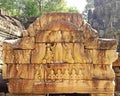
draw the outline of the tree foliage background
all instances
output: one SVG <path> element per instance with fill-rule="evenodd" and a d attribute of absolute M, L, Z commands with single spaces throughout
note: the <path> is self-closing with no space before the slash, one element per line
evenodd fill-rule
<path fill-rule="evenodd" d="M 14 16 L 23 16 L 28 18 L 38 16 L 42 14 L 44 12 L 80 12 L 76 9 L 78 8 L 72 7 L 67 7 L 66 4 L 65 0 L 0 0 L 0 8 L 4 9 L 9 15 Z"/>
<path fill-rule="evenodd" d="M 85 9 L 82 14 L 83 14 L 84 19 L 87 20 L 88 18 L 88 14 L 92 13 L 90 12 L 94 10 L 94 0 L 86 0 L 87 2 L 87 6 L 86 4 Z"/>

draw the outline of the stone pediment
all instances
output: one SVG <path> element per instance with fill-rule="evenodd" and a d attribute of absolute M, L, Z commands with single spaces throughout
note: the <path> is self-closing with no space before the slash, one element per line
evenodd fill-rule
<path fill-rule="evenodd" d="M 61 21 L 54 21 L 47 24 L 44 28 L 44 29 L 37 33 L 36 38 L 36 42 L 72 42 L 70 43 L 75 42 L 80 42 L 84 40 L 82 40 L 83 38 L 83 32 L 78 29 L 79 27 L 70 22 L 63 21 L 59 20 Z"/>
<path fill-rule="evenodd" d="M 61 30 L 62 31 L 71 31 L 80 30 L 78 29 L 80 28 L 71 22 L 69 22 L 61 20 L 55 20 L 57 21 L 53 21 L 47 24 L 44 28 L 44 30 L 48 30 L 57 31 Z"/>
<path fill-rule="evenodd" d="M 4 69 L 3 74 L 4 78 L 8 78 L 10 82 L 9 83 L 9 92 L 18 94 L 23 93 L 41 94 L 48 93 L 88 93 L 93 94 L 95 89 L 97 93 L 113 93 L 114 89 L 114 84 L 112 83 L 114 79 L 114 73 L 111 67 L 112 61 L 116 60 L 117 56 L 116 51 L 117 41 L 112 39 L 106 39 L 98 38 L 98 34 L 96 30 L 95 30 L 87 23 L 83 20 L 80 14 L 70 13 L 45 13 L 39 18 L 37 18 L 35 22 L 28 27 L 28 29 L 23 32 L 23 38 L 15 41 L 8 41 L 4 42 L 3 47 L 3 53 Z M 105 94 L 100 96 L 106 96 Z M 16 87 L 13 83 L 15 83 Z"/>

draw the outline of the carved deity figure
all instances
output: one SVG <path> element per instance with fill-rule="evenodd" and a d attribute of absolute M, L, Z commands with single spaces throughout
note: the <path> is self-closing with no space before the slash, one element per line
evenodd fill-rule
<path fill-rule="evenodd" d="M 53 53 L 54 51 L 54 57 L 53 55 L 55 63 L 62 63 L 63 61 L 62 56 L 63 58 L 62 53 L 63 53 L 62 50 L 61 38 L 62 39 L 61 31 L 57 31 L 55 32 L 54 33 L 54 37 L 52 38 L 50 38 L 50 42 L 51 40 L 54 44 L 51 49 L 52 49 Z M 54 38 L 54 39 L 53 40 L 53 38 Z"/>
<path fill-rule="evenodd" d="M 48 75 L 48 79 L 53 80 L 51 81 L 55 80 L 55 74 L 54 70 L 50 70 L 50 74 Z"/>
<path fill-rule="evenodd" d="M 69 80 L 70 77 L 68 69 L 66 69 L 63 76 L 65 80 Z"/>
<path fill-rule="evenodd" d="M 77 33 L 74 32 L 73 35 L 71 32 L 67 31 L 51 31 L 47 33 L 50 33 L 44 36 L 48 37 L 47 39 L 46 37 L 46 42 L 50 44 L 47 44 L 46 47 L 46 54 L 43 60 L 44 63 L 65 63 L 63 62 L 68 63 L 85 63 L 87 62 L 89 58 L 88 59 L 84 51 L 84 45 L 82 43 L 78 44 L 79 43 L 74 43 L 72 42 L 76 42 L 76 38 L 79 38 L 77 37 L 76 36 Z"/>
<path fill-rule="evenodd" d="M 77 77 L 75 69 L 73 69 L 71 75 L 71 80 L 76 80 L 76 76 Z"/>
<path fill-rule="evenodd" d="M 47 63 L 53 63 L 53 54 L 51 49 L 51 45 L 49 44 L 47 44 L 46 50 L 46 54 L 45 59 Z"/>
<path fill-rule="evenodd" d="M 63 76 L 60 69 L 59 68 L 56 75 L 56 79 L 60 81 L 62 80 L 62 76 Z"/>
<path fill-rule="evenodd" d="M 73 44 L 68 43 L 64 43 L 63 46 L 64 51 L 62 52 L 64 52 L 63 57 L 64 62 L 70 63 L 74 63 L 74 61 L 72 55 L 72 46 Z"/>
<path fill-rule="evenodd" d="M 64 52 L 63 57 L 64 62 L 70 63 L 74 63 L 73 56 L 72 58 L 73 52 L 73 44 L 71 43 L 73 40 L 71 33 L 67 31 L 63 31 L 62 33 L 63 41 L 64 39 L 63 48 L 63 54 Z"/>
<path fill-rule="evenodd" d="M 42 64 L 35 67 L 36 72 L 35 70 L 35 80 L 38 81 L 42 81 L 44 77 L 44 72 L 43 74 L 44 70 Z"/>
<path fill-rule="evenodd" d="M 78 77 L 76 78 L 80 79 L 83 79 L 83 72 L 82 71 L 84 70 L 79 70 L 78 73 Z"/>

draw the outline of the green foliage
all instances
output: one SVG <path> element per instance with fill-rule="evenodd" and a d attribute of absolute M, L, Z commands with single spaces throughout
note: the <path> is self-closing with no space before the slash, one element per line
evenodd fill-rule
<path fill-rule="evenodd" d="M 43 12 L 63 12 L 65 10 L 66 2 L 65 4 L 64 0 L 46 0 L 44 3 L 43 8 Z"/>
<path fill-rule="evenodd" d="M 7 12 L 12 16 L 16 16 L 14 15 L 20 16 L 24 16 L 28 18 L 31 17 L 35 17 L 40 15 L 44 12 L 78 12 L 77 8 L 73 7 L 66 7 L 66 3 L 65 0 L 0 0 L 0 8 L 4 9 Z"/>
<path fill-rule="evenodd" d="M 34 17 L 39 15 L 39 7 L 37 3 L 37 2 L 32 1 L 28 0 L 29 1 L 24 2 L 25 6 L 25 8 L 23 12 L 23 15 L 26 17 Z"/>
<path fill-rule="evenodd" d="M 69 12 L 79 13 L 79 12 L 76 7 L 68 7 L 67 10 Z"/>
<path fill-rule="evenodd" d="M 13 6 L 14 4 L 14 0 L 0 0 L 0 8 L 4 9 L 6 11 L 10 14 L 12 14 L 13 11 L 11 10 L 15 10 L 14 9 L 15 6 Z"/>

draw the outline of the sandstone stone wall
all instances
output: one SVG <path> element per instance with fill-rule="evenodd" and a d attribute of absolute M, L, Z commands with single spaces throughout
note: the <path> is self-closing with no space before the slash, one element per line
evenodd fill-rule
<path fill-rule="evenodd" d="M 88 16 L 89 20 L 88 20 L 89 22 L 93 27 L 94 28 L 98 30 L 99 34 L 100 37 L 109 38 L 116 38 L 118 42 L 118 44 L 117 51 L 120 52 L 120 0 L 94 0 L 95 9 L 92 11 L 94 12 L 90 11 L 89 12 Z M 120 63 L 120 59 L 119 61 L 120 58 L 118 58 L 116 61 L 117 62 L 114 62 L 113 66 L 114 70 L 116 73 L 116 91 L 120 91 L 120 85 L 119 87 L 120 78 L 119 80 L 120 76 L 118 76 L 119 72 Z M 117 56 L 119 57 L 119 55 Z"/>
<path fill-rule="evenodd" d="M 3 69 L 3 79 L 9 79 L 9 83 L 8 85 L 10 93 L 15 94 L 35 94 L 58 93 L 88 93 L 92 96 L 113 96 L 114 92 L 114 86 L 115 88 L 114 82 L 115 76 L 114 72 L 112 68 L 112 62 L 117 59 L 116 46 L 117 48 L 117 41 L 113 39 L 103 39 L 98 37 L 98 32 L 91 27 L 88 23 L 84 22 L 80 14 L 70 13 L 44 13 L 41 17 L 37 18 L 35 22 L 28 27 L 28 29 L 23 32 L 23 38 L 14 40 L 6 40 L 3 44 L 3 60 L 4 64 Z"/>
<path fill-rule="evenodd" d="M 118 59 L 114 62 L 113 63 L 113 68 L 115 72 L 115 73 L 116 78 L 115 76 L 116 85 L 115 83 L 116 87 L 116 91 L 120 92 L 120 52 L 118 55 Z"/>

